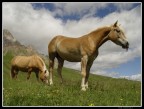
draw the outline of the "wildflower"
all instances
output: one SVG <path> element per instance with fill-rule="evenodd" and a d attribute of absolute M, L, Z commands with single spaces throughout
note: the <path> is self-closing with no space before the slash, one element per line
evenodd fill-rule
<path fill-rule="evenodd" d="M 92 103 L 90 104 L 88 105 L 90 106 L 94 106 L 94 104 Z"/>

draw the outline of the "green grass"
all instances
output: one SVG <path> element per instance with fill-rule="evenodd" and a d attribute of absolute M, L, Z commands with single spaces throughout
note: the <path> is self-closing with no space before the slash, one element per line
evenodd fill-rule
<path fill-rule="evenodd" d="M 64 79 L 64 83 L 62 84 L 60 83 L 60 79 L 55 69 L 54 74 L 54 79 L 53 77 L 54 85 L 52 86 L 46 85 L 41 82 L 37 81 L 34 73 L 33 72 L 29 80 L 27 82 L 26 76 L 27 78 L 27 74 L 23 72 L 19 72 L 17 80 L 11 80 L 10 75 L 10 62 L 13 56 L 12 53 L 8 52 L 7 54 L 3 56 L 3 106 L 141 106 L 141 82 L 128 80 L 124 79 L 115 79 L 113 78 L 96 75 L 90 74 L 89 81 L 89 89 L 85 92 L 81 91 L 80 88 L 81 80 L 81 76 L 79 72 L 77 71 L 66 68 L 63 68 L 63 70 L 62 74 Z"/>

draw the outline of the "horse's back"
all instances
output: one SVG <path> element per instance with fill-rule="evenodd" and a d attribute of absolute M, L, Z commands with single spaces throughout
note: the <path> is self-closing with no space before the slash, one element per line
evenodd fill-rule
<path fill-rule="evenodd" d="M 61 35 L 54 37 L 49 44 L 48 47 L 49 56 L 52 57 L 56 57 L 53 55 L 58 55 L 65 60 L 70 61 L 74 61 L 79 62 L 81 57 L 80 49 L 81 39 L 79 38 L 72 38 L 64 36 L 59 36 Z"/>
<path fill-rule="evenodd" d="M 66 44 L 66 45 L 73 44 L 72 42 L 74 42 L 75 45 L 77 41 L 78 42 L 79 42 L 79 38 L 73 38 L 60 35 L 56 36 L 50 41 L 50 42 L 48 46 L 49 51 L 50 50 L 53 49 L 61 44 L 67 43 Z"/>
<path fill-rule="evenodd" d="M 29 68 L 32 68 L 33 70 L 38 69 L 43 70 L 43 69 L 45 65 L 43 60 L 37 55 L 33 55 L 31 56 L 16 56 L 12 59 L 11 64 L 11 68 L 17 69 L 22 71 L 27 72 Z"/>
<path fill-rule="evenodd" d="M 11 65 L 14 66 L 21 67 L 25 67 L 29 64 L 30 60 L 30 58 L 25 56 L 17 56 L 13 58 L 11 62 Z"/>
<path fill-rule="evenodd" d="M 57 36 L 56 36 L 52 39 L 48 45 L 48 47 L 49 51 L 55 48 L 55 47 L 57 43 L 58 42 L 66 37 L 59 35 Z"/>

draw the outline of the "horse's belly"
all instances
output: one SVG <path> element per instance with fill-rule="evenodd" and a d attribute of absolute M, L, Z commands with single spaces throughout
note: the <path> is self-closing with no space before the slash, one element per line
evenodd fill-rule
<path fill-rule="evenodd" d="M 25 68 L 21 67 L 23 68 L 19 67 L 19 70 L 23 72 L 28 72 L 28 68 Z"/>
<path fill-rule="evenodd" d="M 60 57 L 64 59 L 65 60 L 72 62 L 80 62 L 81 61 L 81 57 L 80 46 L 78 40 L 70 38 L 71 39 L 65 39 L 61 41 L 58 43 L 57 44 L 57 50 L 56 50 Z"/>
<path fill-rule="evenodd" d="M 24 66 L 16 65 L 14 65 L 13 67 L 18 70 L 23 72 L 27 72 L 29 68 L 26 66 L 22 67 Z"/>
<path fill-rule="evenodd" d="M 17 70 L 24 72 L 28 72 L 28 70 L 32 67 L 27 64 L 29 63 L 18 62 L 20 63 L 17 63 L 13 65 L 15 69 L 19 69 Z M 33 67 L 34 67 L 34 66 L 33 65 Z"/>
<path fill-rule="evenodd" d="M 16 69 L 23 72 L 34 71 L 38 70 L 37 69 L 36 67 L 29 67 L 27 66 L 23 67 L 19 66 L 15 66 L 15 70 Z"/>
<path fill-rule="evenodd" d="M 81 60 L 81 56 L 74 54 L 69 54 L 59 53 L 59 55 L 62 59 L 72 62 L 80 62 Z"/>

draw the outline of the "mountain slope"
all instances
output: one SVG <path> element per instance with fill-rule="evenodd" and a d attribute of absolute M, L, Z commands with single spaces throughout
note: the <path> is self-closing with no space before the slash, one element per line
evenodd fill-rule
<path fill-rule="evenodd" d="M 27 78 L 27 74 L 22 72 L 19 72 L 17 80 L 11 80 L 10 75 L 10 64 L 9 60 L 11 60 L 13 56 L 9 51 L 3 58 L 4 59 L 3 64 L 3 105 L 6 106 L 140 106 L 141 104 L 141 83 L 137 81 L 133 81 L 124 79 L 118 79 L 107 77 L 91 74 L 90 73 L 89 82 L 89 89 L 85 92 L 84 92 L 80 90 L 81 82 L 81 78 L 82 80 L 81 74 L 77 71 L 71 69 L 65 68 L 63 68 L 62 73 L 63 78 L 65 83 L 61 84 L 60 82 L 60 78 L 55 69 L 54 72 L 53 78 L 54 84 L 53 86 L 45 85 L 41 82 L 37 82 L 37 80 L 33 71 L 30 78 L 31 79 L 27 81 L 26 76 Z"/>
<path fill-rule="evenodd" d="M 3 31 L 3 53 L 5 54 L 9 51 L 13 52 L 15 55 L 26 55 L 39 54 L 31 45 L 27 46 L 22 45 L 19 41 L 18 42 L 12 34 L 11 34 L 9 30 L 5 29 Z"/>
<path fill-rule="evenodd" d="M 90 74 L 89 81 L 89 89 L 85 92 L 80 91 L 81 81 L 82 78 L 80 72 L 78 71 L 66 68 L 63 68 L 62 73 L 64 81 L 63 85 L 60 82 L 60 78 L 56 71 L 56 69 L 54 69 L 54 73 L 53 78 L 54 84 L 53 86 L 45 85 L 41 82 L 38 82 L 33 71 L 32 73 L 29 81 L 27 81 L 26 76 L 27 78 L 27 73 L 21 72 L 19 72 L 17 80 L 12 80 L 10 77 L 10 67 L 11 69 L 10 63 L 11 59 L 16 55 L 30 55 L 36 53 L 38 53 L 44 60 L 46 64 L 46 66 L 48 66 L 47 62 L 48 58 L 47 57 L 42 55 L 35 50 L 31 47 L 27 47 L 23 45 L 14 38 L 11 33 L 7 30 L 3 35 L 3 41 L 4 46 L 3 57 L 3 78 L 2 76 L 3 84 L 3 106 L 140 106 L 141 104 L 141 83 L 138 81 L 134 81 L 123 79 L 116 79 L 114 78 Z"/>

